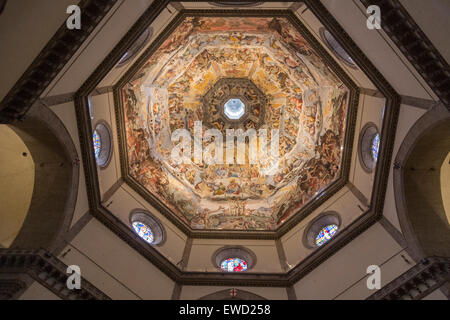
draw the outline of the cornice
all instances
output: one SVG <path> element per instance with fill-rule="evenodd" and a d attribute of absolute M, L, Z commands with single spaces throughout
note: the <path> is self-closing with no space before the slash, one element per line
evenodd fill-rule
<path fill-rule="evenodd" d="M 52 255 L 48 252 L 42 249 L 38 250 L 28 250 L 0 249 L 0 274 L 15 275 L 14 277 L 20 277 L 21 273 L 27 275 L 42 285 L 62 299 L 81 300 L 110 300 L 110 298 L 94 286 L 88 281 L 82 278 L 81 281 L 81 289 L 69 290 L 66 285 L 67 279 L 69 275 L 67 272 L 67 266 L 57 258 Z M 15 290 L 23 290 L 26 286 L 25 282 L 20 280 L 14 279 L 11 283 L 4 279 L 0 283 L 0 291 L 3 291 L 4 285 L 8 284 L 8 291 Z"/>
<path fill-rule="evenodd" d="M 382 21 L 381 26 L 386 33 L 432 89 L 450 112 L 450 66 L 410 15 L 398 0 L 360 0 L 365 7 L 372 5 L 378 5 L 382 14 Z"/>
<path fill-rule="evenodd" d="M 83 14 L 83 24 L 81 30 L 69 30 L 66 25 L 66 20 L 61 26 L 20 78 L 0 103 L 0 123 L 10 123 L 17 120 L 23 119 L 26 113 L 33 104 L 56 76 L 63 68 L 117 1 L 118 0 L 103 1 L 105 0 L 83 0 L 78 4 Z"/>
<path fill-rule="evenodd" d="M 368 300 L 420 300 L 450 281 L 450 258 L 438 257 L 430 257 L 421 260 L 419 263 L 383 287 L 366 299 Z"/>

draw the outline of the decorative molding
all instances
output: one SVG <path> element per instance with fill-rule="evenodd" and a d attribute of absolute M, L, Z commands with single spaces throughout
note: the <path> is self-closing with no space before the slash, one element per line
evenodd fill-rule
<path fill-rule="evenodd" d="M 430 257 L 422 260 L 413 267 L 367 298 L 367 300 L 420 300 L 450 281 L 450 258 L 442 257 Z"/>
<path fill-rule="evenodd" d="M 92 219 L 94 217 L 87 211 L 69 230 L 64 239 L 65 243 L 70 243 L 82 230 Z"/>
<path fill-rule="evenodd" d="M 402 104 L 419 108 L 427 110 L 431 109 L 431 108 L 439 103 L 435 101 L 431 100 L 414 97 L 401 95 L 401 104 Z"/>
<path fill-rule="evenodd" d="M 347 186 L 349 189 L 358 200 L 360 203 L 366 207 L 368 207 L 369 206 L 369 202 L 367 198 L 364 195 L 352 182 L 348 182 Z"/>
<path fill-rule="evenodd" d="M 50 96 L 44 97 L 39 100 L 41 103 L 48 107 L 59 105 L 69 102 L 74 101 L 75 92 L 71 92 L 73 93 L 59 94 L 61 95 Z M 101 95 L 107 93 L 109 93 L 113 91 L 113 87 L 111 86 L 106 86 L 104 87 L 100 87 L 95 89 L 90 95 L 91 96 Z"/>
<path fill-rule="evenodd" d="M 179 283 L 175 283 L 174 286 L 173 292 L 172 293 L 171 300 L 180 300 L 181 292 L 182 291 L 182 287 Z"/>
<path fill-rule="evenodd" d="M 281 239 L 276 239 L 275 242 L 276 247 L 280 263 L 281 269 L 285 272 L 287 272 L 289 269 L 286 256 L 283 245 L 281 241 Z"/>
<path fill-rule="evenodd" d="M 185 8 L 181 2 L 177 1 L 172 1 L 171 0 L 170 5 L 178 11 L 182 11 L 181 10 L 185 9 Z"/>
<path fill-rule="evenodd" d="M 426 99 L 415 97 L 402 95 L 401 97 L 400 95 L 401 104 L 403 104 L 427 110 L 431 109 L 431 108 L 439 103 L 433 100 Z M 360 88 L 361 95 L 362 94 L 366 94 L 364 95 L 380 98 L 385 98 L 383 94 L 380 91 L 372 89 L 366 88 Z"/>
<path fill-rule="evenodd" d="M 26 290 L 27 286 L 27 285 L 23 280 L 19 279 L 0 279 L 0 300 L 17 300 L 20 295 Z"/>
<path fill-rule="evenodd" d="M 288 299 L 289 300 L 298 300 L 297 297 L 295 290 L 293 286 L 288 286 L 287 288 L 286 286 L 286 291 Z"/>
<path fill-rule="evenodd" d="M 25 274 L 31 277 L 56 295 L 62 299 L 77 300 L 109 300 L 111 299 L 94 286 L 88 281 L 82 278 L 81 285 L 81 289 L 77 290 L 71 290 L 67 288 L 66 283 L 69 275 L 67 272 L 67 266 L 57 258 L 47 251 L 42 249 L 38 250 L 28 250 L 0 249 L 0 275 L 5 274 L 14 274 L 18 276 Z M 8 292 L 14 289 L 22 289 L 15 285 L 9 285 Z M 0 281 L 0 293 L 3 289 L 2 283 L 6 280 Z"/>
<path fill-rule="evenodd" d="M 103 195 L 102 200 L 102 204 L 106 204 L 110 199 L 117 191 L 122 185 L 124 182 L 123 178 L 121 176 Z"/>
<path fill-rule="evenodd" d="M 408 245 L 405 239 L 400 231 L 384 216 L 379 220 L 381 226 L 385 229 L 385 231 L 389 233 L 394 240 L 411 255 L 409 251 Z"/>
<path fill-rule="evenodd" d="M 383 15 L 381 26 L 386 33 L 432 89 L 450 111 L 450 66 L 402 5 L 399 0 L 360 0 L 365 7 L 372 5 L 378 5 Z"/>
<path fill-rule="evenodd" d="M 360 93 L 366 95 L 379 98 L 385 98 L 385 97 L 380 91 L 373 89 L 360 87 Z"/>
<path fill-rule="evenodd" d="M 64 22 L 17 82 L 0 103 L 0 123 L 10 123 L 17 120 L 22 120 L 29 109 L 42 93 L 49 84 L 53 80 L 84 42 L 117 1 L 118 0 L 103 1 L 105 0 L 82 0 L 78 5 L 83 13 L 83 28 L 79 30 L 69 30 Z"/>
<path fill-rule="evenodd" d="M 62 94 L 53 96 L 45 97 L 40 99 L 40 102 L 47 107 L 64 104 L 70 102 L 74 100 L 74 94 L 76 93 L 65 93 L 67 94 Z"/>
<path fill-rule="evenodd" d="M 189 260 L 193 242 L 193 239 L 189 237 L 188 237 L 186 241 L 185 247 L 183 252 L 182 259 L 179 266 L 181 270 L 185 270 L 187 268 Z"/>

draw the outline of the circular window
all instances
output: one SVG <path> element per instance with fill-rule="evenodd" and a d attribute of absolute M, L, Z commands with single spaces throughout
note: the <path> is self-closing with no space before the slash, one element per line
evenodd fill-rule
<path fill-rule="evenodd" d="M 322 245 L 332 238 L 336 233 L 338 230 L 338 226 L 334 224 L 332 224 L 322 228 L 317 235 L 315 239 L 315 242 L 317 246 L 321 246 Z"/>
<path fill-rule="evenodd" d="M 240 99 L 236 98 L 232 98 L 227 101 L 224 105 L 224 113 L 229 119 L 233 120 L 237 120 L 241 118 L 245 113 L 245 105 Z"/>
<path fill-rule="evenodd" d="M 338 58 L 349 66 L 355 68 L 356 68 L 356 64 L 354 61 L 342 47 L 329 31 L 322 27 L 319 31 L 323 41 L 326 45 Z"/>
<path fill-rule="evenodd" d="M 246 248 L 239 246 L 227 246 L 219 249 L 213 254 L 212 261 L 215 266 L 219 269 L 225 272 L 243 272 L 252 268 L 256 263 L 256 256 L 253 252 Z"/>
<path fill-rule="evenodd" d="M 143 239 L 150 244 L 152 244 L 154 240 L 154 237 L 152 232 L 149 226 L 148 227 L 145 223 L 138 221 L 136 221 L 132 223 L 132 225 L 136 233 Z"/>
<path fill-rule="evenodd" d="M 376 165 L 378 159 L 379 153 L 380 140 L 380 136 L 376 127 L 374 123 L 367 123 L 361 131 L 359 141 L 359 153 L 358 151 L 361 167 L 368 173 L 372 172 Z"/>
<path fill-rule="evenodd" d="M 96 159 L 97 159 L 100 153 L 101 149 L 101 142 L 100 135 L 97 130 L 94 130 L 93 137 L 94 150 Z"/>
<path fill-rule="evenodd" d="M 163 227 L 161 223 L 152 215 L 148 211 L 137 209 L 139 210 L 133 210 L 130 216 L 130 222 L 131 226 L 136 234 L 142 239 L 149 244 L 154 245 L 162 245 L 165 240 L 165 232 Z"/>
<path fill-rule="evenodd" d="M 121 58 L 117 64 L 117 67 L 121 67 L 123 66 L 133 59 L 143 48 L 147 42 L 151 37 L 153 33 L 153 29 L 151 27 L 147 29 L 146 29 L 133 44 L 126 52 Z"/>
<path fill-rule="evenodd" d="M 93 136 L 92 137 L 93 141 L 94 153 L 96 160 L 97 164 L 102 168 L 108 165 L 111 158 L 112 150 L 112 141 L 111 137 L 112 137 L 110 128 L 106 122 L 102 121 L 97 124 L 93 132 Z"/>
<path fill-rule="evenodd" d="M 372 150 L 372 158 L 375 160 L 373 161 L 377 161 L 378 157 L 378 154 L 380 142 L 380 137 L 378 133 L 373 137 L 371 147 L 372 147 L 371 152 Z"/>
<path fill-rule="evenodd" d="M 238 258 L 229 258 L 224 260 L 223 260 L 221 264 L 221 268 L 223 271 L 232 272 L 239 272 L 247 270 L 247 263 L 245 260 Z"/>
<path fill-rule="evenodd" d="M 303 240 L 303 244 L 308 248 L 313 249 L 319 247 L 323 245 L 335 237 L 339 230 L 341 224 L 341 220 L 339 214 L 333 211 L 329 211 L 322 214 L 311 222 L 310 223 L 305 230 Z"/>

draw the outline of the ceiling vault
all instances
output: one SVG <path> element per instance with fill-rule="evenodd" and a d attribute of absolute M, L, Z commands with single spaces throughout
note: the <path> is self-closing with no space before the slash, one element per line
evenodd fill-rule
<path fill-rule="evenodd" d="M 335 240 L 328 245 L 315 251 L 286 273 L 256 273 L 234 274 L 193 272 L 182 271 L 155 248 L 145 245 L 132 230 L 109 211 L 101 205 L 96 167 L 90 132 L 92 131 L 87 104 L 87 96 L 120 58 L 130 45 L 155 18 L 160 10 L 167 6 L 167 0 L 158 7 L 147 10 L 139 20 L 93 73 L 76 94 L 76 108 L 82 152 L 87 156 L 83 157 L 90 209 L 93 215 L 113 232 L 146 258 L 165 274 L 176 282 L 183 285 L 235 285 L 284 287 L 292 285 L 371 226 L 382 217 L 382 211 L 389 172 L 396 127 L 399 110 L 400 97 L 321 3 L 314 1 L 305 1 L 306 4 L 321 21 L 324 26 L 343 44 L 343 48 L 349 53 L 361 69 L 385 96 L 387 100 L 381 135 L 380 157 L 374 179 L 374 190 L 368 211 L 337 235 Z M 324 49 L 319 46 L 317 41 L 290 11 L 276 10 L 184 10 L 175 19 L 173 25 L 184 15 L 200 14 L 204 16 L 213 16 L 222 14 L 246 16 L 260 15 L 265 16 L 284 15 L 307 36 L 310 41 L 317 45 L 315 49 L 336 66 L 335 62 Z M 192 231 L 182 224 L 171 218 L 172 222 L 190 238 L 265 239 L 278 239 L 293 226 L 287 227 L 277 232 L 218 232 Z M 359 88 L 351 82 L 346 74 L 342 72 L 342 77 L 349 80 L 347 85 L 354 89 L 351 107 L 356 108 L 357 96 L 359 96 Z M 132 188 L 149 199 L 139 186 L 125 175 L 124 179 Z M 164 36 L 164 32 L 154 41 L 148 50 L 153 50 L 161 44 Z M 144 58 L 145 52 L 130 69 L 128 75 L 137 70 L 137 66 Z M 165 208 L 153 201 L 152 205 L 164 215 Z M 120 149 L 124 150 L 122 133 L 119 129 Z M 346 174 L 336 190 L 345 185 L 348 178 Z M 117 85 L 116 90 L 128 81 L 125 76 Z M 346 151 L 349 159 L 353 143 L 350 143 Z M 115 98 L 116 102 L 120 101 L 116 91 Z M 339 73 L 341 69 L 337 66 L 334 71 Z M 116 112 L 120 113 L 121 108 L 116 106 Z"/>
<path fill-rule="evenodd" d="M 117 63 L 126 51 L 167 6 L 171 1 L 154 1 L 127 33 L 76 92 L 43 99 L 41 102 L 47 106 L 74 100 L 89 203 L 89 213 L 85 214 L 75 230 L 89 222 L 92 215 L 132 248 L 138 252 L 176 283 L 172 298 L 179 299 L 183 285 L 262 286 L 287 287 L 288 298 L 295 298 L 294 284 L 378 221 L 403 248 L 407 242 L 382 214 L 393 152 L 394 140 L 401 103 L 424 109 L 428 109 L 436 105 L 434 101 L 399 95 L 376 68 L 320 1 L 312 0 L 297 1 L 292 8 L 296 9 L 303 2 L 342 46 L 360 68 L 375 85 L 377 90 L 358 88 L 314 37 L 290 10 L 224 10 L 185 10 L 180 4 L 173 6 L 181 10 L 170 26 L 159 35 L 149 48 L 127 72 L 114 87 L 96 88 L 101 80 Z M 347 184 L 353 144 L 353 139 L 346 138 L 343 172 L 340 178 L 330 186 L 329 193 L 317 201 L 306 205 L 304 212 L 291 219 L 276 231 L 229 231 L 225 232 L 193 230 L 169 213 L 169 209 L 129 176 L 126 164 L 124 129 L 121 121 L 123 114 L 119 90 L 125 85 L 150 53 L 158 48 L 183 18 L 190 15 L 214 16 L 238 15 L 244 17 L 257 16 L 264 17 L 283 16 L 296 26 L 319 53 L 323 56 L 351 90 L 350 103 L 349 137 L 353 138 L 359 93 L 386 99 L 386 108 L 381 133 L 380 156 L 375 174 L 371 199 L 365 199 L 360 190 L 349 188 L 368 209 L 365 213 L 336 236 L 335 240 L 328 245 L 313 252 L 292 268 L 288 267 L 280 238 L 327 200 L 337 191 Z M 76 32 L 67 30 L 64 23 L 14 86 L 0 103 L 0 123 L 12 123 L 22 120 L 32 105 L 75 53 L 118 0 L 82 0 L 79 5 L 86 15 L 85 28 Z M 398 0 L 360 0 L 364 6 L 376 4 L 386 13 L 382 26 L 388 35 L 450 111 L 450 67 Z M 186 272 L 189 254 L 193 239 L 256 239 L 275 240 L 283 273 L 258 273 L 232 274 L 217 272 Z M 180 265 L 175 265 L 156 249 L 143 243 L 136 234 L 103 205 L 124 182 L 148 201 L 188 237 Z M 107 191 L 102 199 L 92 141 L 92 128 L 87 99 L 91 93 L 100 94 L 114 91 L 114 96 L 118 131 L 122 178 Z M 431 258 L 406 273 L 409 283 L 399 283 L 401 276 L 371 298 L 385 298 L 401 296 L 406 285 L 424 280 L 423 273 L 431 274 L 431 278 L 441 280 L 438 276 L 444 271 L 448 281 L 448 261 L 440 258 Z M 22 289 L 21 283 L 7 283 L 12 291 Z M 40 261 L 46 261 L 47 257 L 40 252 L 31 254 Z M 418 277 L 416 270 L 422 272 Z"/>

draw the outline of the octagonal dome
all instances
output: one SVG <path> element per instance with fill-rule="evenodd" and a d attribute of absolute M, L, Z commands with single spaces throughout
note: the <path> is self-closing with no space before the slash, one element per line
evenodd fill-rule
<path fill-rule="evenodd" d="M 195 17 L 185 17 L 158 48 L 150 50 L 142 66 L 121 90 L 124 115 L 129 175 L 169 210 L 193 229 L 216 230 L 275 230 L 333 183 L 340 176 L 348 106 L 348 88 L 331 70 L 287 18 L 249 17 Z M 239 161 L 239 145 L 229 152 L 225 138 L 234 129 L 242 129 L 244 147 Z M 217 101 L 223 101 L 224 114 L 231 120 L 239 120 L 236 127 L 216 115 L 217 107 L 213 104 L 203 107 L 206 95 L 213 95 Z M 228 78 L 251 82 L 255 89 L 243 89 L 242 85 L 230 83 L 227 87 L 215 85 Z M 174 132 L 187 132 L 187 143 L 180 145 L 179 135 L 174 139 Z M 256 139 L 258 155 L 251 155 L 252 136 Z M 209 150 L 211 156 L 217 161 L 209 164 L 204 150 Z M 173 154 L 182 154 L 182 161 L 174 161 Z M 228 107 L 229 101 L 240 101 L 236 107 Z M 206 132 L 217 132 L 213 139 Z"/>

